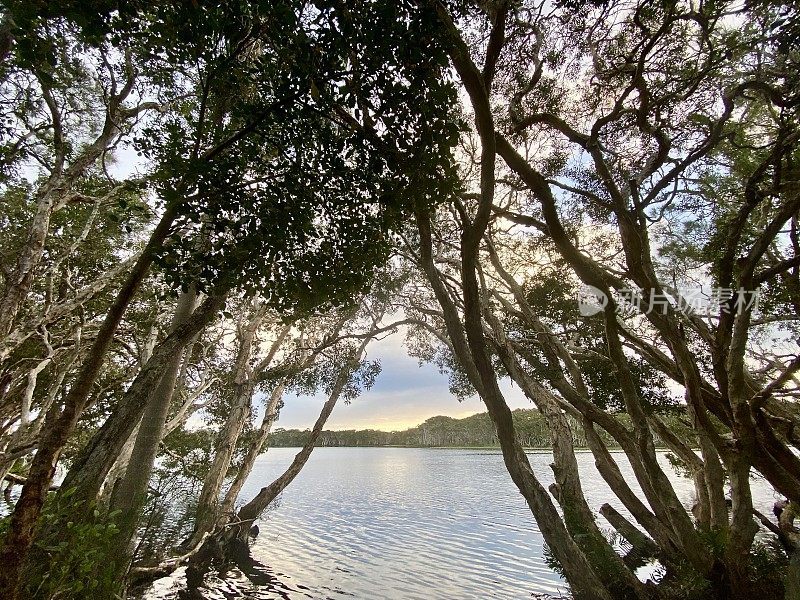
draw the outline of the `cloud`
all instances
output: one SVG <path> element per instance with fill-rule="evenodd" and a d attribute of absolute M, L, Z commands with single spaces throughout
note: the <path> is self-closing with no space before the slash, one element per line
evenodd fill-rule
<path fill-rule="evenodd" d="M 477 397 L 460 402 L 449 393 L 447 376 L 439 373 L 436 366 L 429 364 L 418 365 L 417 360 L 408 356 L 402 342 L 404 336 L 396 334 L 370 345 L 368 358 L 381 360 L 382 371 L 373 388 L 363 393 L 349 405 L 342 403 L 336 407 L 327 424 L 326 429 L 363 429 L 400 430 L 419 424 L 431 416 L 444 415 L 459 418 L 485 411 L 485 407 Z M 305 429 L 312 426 L 325 400 L 324 396 L 302 397 L 287 395 L 276 427 Z M 511 408 L 530 408 L 531 404 L 516 386 L 507 380 L 501 382 L 501 387 Z"/>

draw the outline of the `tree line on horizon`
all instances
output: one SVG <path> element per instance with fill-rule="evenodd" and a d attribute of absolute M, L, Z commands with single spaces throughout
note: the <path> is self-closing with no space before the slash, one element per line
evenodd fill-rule
<path fill-rule="evenodd" d="M 499 441 L 489 414 L 484 412 L 461 418 L 438 415 L 429 418 L 419 425 L 398 431 L 384 431 L 372 429 L 355 430 L 351 429 L 335 430 L 323 430 L 316 443 L 317 447 L 370 447 L 393 446 L 418 447 L 499 447 Z M 536 409 L 516 409 L 512 412 L 518 439 L 524 448 L 552 448 L 552 441 L 545 416 Z M 301 447 L 307 443 L 311 433 L 310 429 L 288 429 L 276 427 L 269 436 L 268 447 Z M 573 447 L 584 449 L 588 448 L 588 443 L 578 423 L 569 417 Z M 685 416 L 677 412 L 667 417 L 671 429 L 676 432 L 686 428 Z M 610 447 L 617 447 L 613 439 L 608 435 L 604 441 Z M 616 416 L 621 422 L 627 424 L 626 414 L 622 413 Z M 665 449 L 665 445 L 658 437 L 655 441 L 657 447 Z"/>
<path fill-rule="evenodd" d="M 251 527 L 301 471 L 317 445 L 335 441 L 324 428 L 337 404 L 353 400 L 380 375 L 380 363 L 370 358 L 371 341 L 400 334 L 409 355 L 447 374 L 454 399 L 478 395 L 489 414 L 468 421 L 468 439 L 497 440 L 508 473 L 545 538 L 550 564 L 566 579 L 575 600 L 711 600 L 800 596 L 800 409 L 800 52 L 800 14 L 794 3 L 714 0 L 424 0 L 168 2 L 5 1 L 0 6 L 0 467 L 10 513 L 0 520 L 0 591 L 10 599 L 121 598 L 186 565 L 182 598 L 198 598 L 209 573 L 234 563 L 257 583 L 260 565 L 249 553 Z M 278 438 L 272 429 L 286 400 L 320 394 L 326 399 L 289 467 L 250 498 L 241 493 L 260 452 Z M 630 517 L 586 500 L 574 452 L 586 445 L 599 472 Z M 692 482 L 696 507 L 688 512 L 656 449 L 663 445 Z M 422 444 L 462 439 L 458 424 L 438 418 L 415 429 Z M 545 489 L 524 451 L 531 444 L 552 447 L 554 483 Z M 767 516 L 752 506 L 752 477 L 771 485 L 778 502 Z M 510 380 L 539 412 L 514 414 L 502 390 Z M 623 451 L 636 485 L 625 477 L 613 449 Z M 659 566 L 645 583 L 636 570 L 650 560 Z"/>

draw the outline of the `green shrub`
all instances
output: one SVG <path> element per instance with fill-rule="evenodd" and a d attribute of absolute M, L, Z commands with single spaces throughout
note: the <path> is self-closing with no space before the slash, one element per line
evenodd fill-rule
<path fill-rule="evenodd" d="M 73 499 L 74 490 L 69 490 L 58 498 L 51 496 L 44 507 L 38 533 L 23 578 L 22 586 L 24 597 L 39 600 L 83 600 L 89 598 L 117 598 L 123 583 L 114 577 L 114 538 L 118 532 L 115 522 L 116 513 L 106 514 L 93 503 Z"/>
<path fill-rule="evenodd" d="M 751 549 L 750 562 L 751 579 L 755 595 L 764 598 L 783 598 L 785 591 L 784 579 L 789 569 L 789 557 L 776 538 L 762 543 L 757 541 Z"/>

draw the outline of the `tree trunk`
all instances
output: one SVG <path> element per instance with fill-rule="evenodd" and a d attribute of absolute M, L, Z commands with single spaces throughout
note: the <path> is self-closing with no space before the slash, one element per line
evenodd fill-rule
<path fill-rule="evenodd" d="M 152 355 L 134 380 L 110 417 L 74 462 L 58 492 L 62 493 L 77 487 L 72 497 L 76 500 L 93 500 L 97 497 L 109 471 L 121 453 L 124 446 L 141 420 L 154 390 L 159 384 L 171 359 L 181 351 L 197 333 L 203 330 L 213 321 L 224 304 L 224 295 L 215 295 L 207 298 L 189 319 L 177 326 L 154 350 Z M 82 517 L 76 514 L 76 521 Z"/>
<path fill-rule="evenodd" d="M 703 463 L 705 467 L 703 474 L 706 486 L 709 506 L 709 524 L 712 529 L 722 531 L 729 529 L 729 522 L 728 507 L 725 499 L 724 486 L 725 474 L 720 461 L 720 457 L 708 434 L 698 418 L 692 405 L 687 402 L 687 406 L 693 421 L 694 427 L 698 434 Z"/>
<path fill-rule="evenodd" d="M 240 509 L 237 516 L 241 524 L 239 528 L 240 538 L 246 536 L 249 530 L 249 524 L 256 520 L 276 497 L 288 486 L 301 471 L 309 459 L 327 421 L 348 381 L 353 369 L 361 359 L 370 340 L 368 336 L 361 343 L 358 348 L 351 356 L 347 364 L 342 367 L 327 400 L 324 405 L 314 425 L 307 441 L 285 472 L 268 486 L 261 489 L 257 495 Z"/>
<path fill-rule="evenodd" d="M 750 481 L 750 458 L 733 450 L 728 461 L 728 469 L 732 501 L 730 526 L 723 559 L 725 571 L 721 582 L 715 582 L 719 598 L 747 600 L 751 597 L 749 570 L 750 549 L 759 528 L 754 519 Z"/>
<path fill-rule="evenodd" d="M 53 351 L 50 347 L 50 355 L 46 358 L 42 360 L 29 371 L 27 379 L 27 384 L 23 394 L 18 425 L 5 446 L 8 448 L 14 448 L 25 445 L 25 441 L 35 439 L 31 434 L 36 422 L 32 423 L 30 419 L 31 408 L 33 401 L 33 397 L 38 380 L 38 376 L 46 367 L 52 363 L 53 357 Z M 0 482 L 5 476 L 11 470 L 17 458 L 0 458 Z M 50 407 L 42 407 L 46 412 Z"/>
<path fill-rule="evenodd" d="M 60 177 L 54 173 L 39 194 L 36 200 L 36 212 L 30 227 L 27 240 L 21 250 L 14 269 L 10 273 L 9 282 L 4 295 L 0 300 L 0 339 L 4 338 L 13 330 L 19 309 L 24 301 L 33 282 L 35 270 L 42 257 L 49 226 L 54 200 L 54 188 Z"/>
<path fill-rule="evenodd" d="M 520 386 L 536 405 L 545 419 L 550 432 L 554 463 L 551 467 L 556 477 L 551 492 L 562 508 L 565 524 L 572 538 L 581 547 L 591 565 L 604 566 L 597 570 L 598 577 L 609 590 L 615 599 L 634 598 L 645 599 L 646 595 L 642 585 L 607 541 L 597 526 L 594 515 L 589 507 L 583 494 L 577 463 L 572 442 L 572 435 L 566 417 L 548 391 L 530 380 L 518 365 L 514 364 L 509 371 Z"/>
<path fill-rule="evenodd" d="M 130 463 L 134 447 L 138 435 L 139 427 L 138 422 L 134 429 L 122 447 L 120 452 L 110 469 L 104 483 L 101 487 L 97 496 L 99 505 L 110 506 L 115 492 L 124 477 Z"/>
<path fill-rule="evenodd" d="M 206 299 L 193 314 L 191 319 L 180 326 L 156 347 L 152 355 L 113 412 L 75 459 L 62 484 L 64 490 L 75 488 L 74 498 L 91 500 L 97 497 L 110 470 L 143 415 L 147 401 L 153 390 L 158 384 L 170 359 L 190 342 L 192 338 L 210 324 L 224 304 L 224 296 L 213 296 Z"/>
<path fill-rule="evenodd" d="M 227 524 L 223 521 L 218 523 L 217 532 L 210 536 L 206 536 L 201 546 L 194 554 L 187 569 L 187 587 L 192 589 L 202 584 L 203 577 L 214 560 L 232 558 L 245 573 L 249 573 L 253 562 L 249 555 L 247 540 L 252 524 L 293 480 L 302 471 L 319 439 L 325 425 L 348 381 L 352 370 L 361 358 L 371 338 L 366 337 L 339 372 L 327 400 L 324 404 L 305 444 L 285 472 L 269 485 L 261 489 L 255 497 L 241 508 L 237 515 L 229 515 Z M 260 431 L 259 439 L 261 444 L 266 437 L 274 417 L 268 406 Z M 227 506 L 232 506 L 237 494 L 248 474 L 244 472 L 237 480 L 241 483 L 234 482 L 235 491 L 229 490 L 226 499 Z M 275 409 L 282 393 L 282 383 L 273 392 L 269 404 Z M 248 473 L 259 453 L 254 450 L 248 454 L 245 466 Z"/>
<path fill-rule="evenodd" d="M 192 547 L 197 543 L 204 533 L 212 530 L 216 520 L 220 493 L 234 453 L 238 439 L 245 421 L 249 417 L 254 386 L 250 380 L 236 385 L 234 400 L 224 424 L 217 437 L 214 456 L 208 472 L 204 480 L 203 485 L 198 501 L 195 524 L 195 528 L 188 545 Z"/>
<path fill-rule="evenodd" d="M 457 310 L 441 280 L 433 261 L 430 216 L 421 210 L 417 214 L 417 223 L 421 236 L 421 265 L 431 284 L 441 307 L 454 352 L 484 403 L 495 426 L 507 470 L 518 489 L 526 500 L 547 544 L 562 567 L 576 600 L 612 600 L 580 549 L 571 538 L 548 493 L 535 476 L 522 446 L 517 437 L 511 413 L 498 386 L 496 373 L 487 352 L 483 331 L 480 304 L 480 294 L 476 276 L 478 244 L 465 233 L 462 239 L 462 276 L 465 308 L 463 329 Z"/>
<path fill-rule="evenodd" d="M 250 413 L 252 398 L 255 388 L 249 369 L 254 338 L 264 316 L 263 310 L 257 309 L 244 329 L 240 330 L 238 350 L 234 365 L 233 382 L 233 400 L 227 417 L 217 436 L 212 463 L 204 480 L 197 507 L 194 531 L 188 543 L 188 547 L 194 547 L 204 533 L 213 529 L 221 489 L 233 455 L 239 435 Z"/>
<path fill-rule="evenodd" d="M 264 313 L 262 309 L 256 309 L 256 313 L 242 333 L 234 369 L 233 401 L 227 418 L 217 437 L 214 457 L 208 473 L 205 478 L 198 502 L 195 528 L 189 542 L 189 547 L 195 546 L 203 534 L 213 529 L 218 517 L 219 499 L 223 483 L 230 466 L 237 442 L 245 421 L 250 413 L 256 381 L 255 374 L 250 372 L 249 363 L 256 333 L 263 319 Z M 265 369 L 276 353 L 289 331 L 289 326 L 285 326 L 273 343 L 266 359 L 262 364 Z"/>
<path fill-rule="evenodd" d="M 605 538 L 597 526 L 594 515 L 586 502 L 582 489 L 573 443 L 573 436 L 567 417 L 561 409 L 557 400 L 548 390 L 536 382 L 521 366 L 500 322 L 491 311 L 488 304 L 484 303 L 485 318 L 494 334 L 496 349 L 510 376 L 537 407 L 545 420 L 555 461 L 551 466 L 555 476 L 555 482 L 550 490 L 562 509 L 567 530 L 586 555 L 588 561 L 594 565 L 603 565 L 603 569 L 598 569 L 597 576 L 616 598 L 646 598 L 643 587 Z"/>
<path fill-rule="evenodd" d="M 148 485 L 172 399 L 185 345 L 177 347 L 166 363 L 160 382 L 147 400 L 129 462 L 124 476 L 114 490 L 111 500 L 111 511 L 120 510 L 119 532 L 115 538 L 117 552 L 115 564 L 119 566 L 118 576 L 123 577 L 127 571 L 133 550 L 132 541 L 135 535 L 140 513 L 146 502 Z M 179 297 L 171 327 L 172 331 L 190 318 L 197 304 L 198 295 L 191 287 Z"/>
<path fill-rule="evenodd" d="M 656 543 L 631 523 L 610 505 L 606 503 L 601 506 L 600 512 L 618 533 L 630 543 L 632 548 L 623 559 L 630 568 L 634 569 L 644 565 L 648 559 L 659 558 L 659 549 Z"/>
<path fill-rule="evenodd" d="M 102 366 L 104 358 L 125 310 L 143 281 L 153 260 L 155 250 L 162 244 L 176 215 L 176 207 L 172 204 L 167 209 L 111 307 L 86 358 L 78 375 L 64 401 L 63 409 L 59 412 L 55 406 L 48 412 L 43 429 L 44 433 L 13 513 L 0 555 L 0 564 L 5 565 L 0 575 L 0 589 L 7 590 L 8 600 L 18 600 L 17 588 L 23 563 L 32 543 L 34 531 L 61 452 L 80 417 Z"/>
<path fill-rule="evenodd" d="M 256 437 L 249 449 L 235 477 L 227 491 L 220 505 L 218 513 L 219 520 L 227 519 L 233 516 L 234 505 L 243 486 L 252 471 L 255 461 L 264 448 L 272 427 L 278 415 L 278 405 L 282 397 L 285 385 L 281 383 L 274 388 L 266 405 L 262 422 Z"/>

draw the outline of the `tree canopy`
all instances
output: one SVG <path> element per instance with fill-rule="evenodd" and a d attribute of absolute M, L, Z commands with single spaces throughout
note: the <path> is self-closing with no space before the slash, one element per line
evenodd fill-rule
<path fill-rule="evenodd" d="M 553 566 L 566 578 L 576 599 L 793 597 L 798 588 L 800 464 L 797 454 L 800 281 L 798 166 L 798 9 L 787 3 L 597 1 L 525 2 L 282 0 L 275 2 L 3 2 L 0 16 L 0 479 L 23 484 L 0 540 L 1 584 L 11 598 L 109 596 L 188 562 L 187 577 L 199 586 L 215 556 L 238 556 L 250 527 L 306 465 L 316 444 L 499 445 L 509 474 L 541 528 Z M 407 432 L 329 432 L 324 427 L 337 403 L 351 401 L 378 378 L 381 365 L 367 355 L 370 340 L 402 332 L 409 354 L 448 375 L 454 398 L 478 395 L 489 412 L 460 423 L 439 416 Z M 242 505 L 238 496 L 261 451 L 283 440 L 302 446 L 288 469 Z M 588 447 L 604 480 L 631 517 L 587 503 L 577 466 L 575 447 Z M 308 432 L 272 431 L 288 392 L 326 397 Z M 172 532 L 155 539 L 144 516 L 167 518 L 151 484 L 177 490 L 184 512 Z M 694 485 L 695 507 L 687 511 L 656 451 L 665 447 Z M 773 519 L 753 508 L 750 478 L 757 473 L 782 497 Z M 552 446 L 555 484 L 546 490 L 523 451 L 528 446 Z M 536 410 L 511 412 L 501 382 L 521 388 Z M 635 549 L 625 555 L 598 522 L 598 511 Z M 659 581 L 640 582 L 636 569 L 647 558 L 660 564 Z M 625 479 L 609 447 L 623 451 L 638 485 Z M 766 549 L 757 533 L 762 526 L 777 542 Z M 61 487 L 51 490 L 58 467 L 66 472 Z M 55 575 L 52 563 L 73 566 Z"/>

